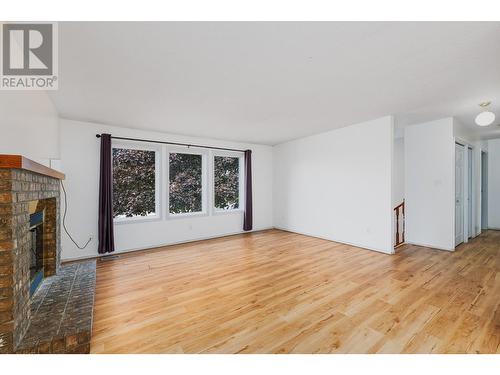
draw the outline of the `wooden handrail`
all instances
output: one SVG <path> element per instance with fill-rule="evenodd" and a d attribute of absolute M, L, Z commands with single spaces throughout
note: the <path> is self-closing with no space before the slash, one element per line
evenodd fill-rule
<path fill-rule="evenodd" d="M 405 203 L 403 199 L 403 202 L 398 205 L 394 208 L 394 210 L 396 217 L 396 232 L 395 245 L 396 247 L 404 243 L 405 241 Z M 400 225 L 400 213 L 401 215 L 401 221 L 402 225 Z"/>
<path fill-rule="evenodd" d="M 398 205 L 394 208 L 395 211 L 402 207 L 403 207 L 404 210 L 404 199 L 403 202 Z"/>

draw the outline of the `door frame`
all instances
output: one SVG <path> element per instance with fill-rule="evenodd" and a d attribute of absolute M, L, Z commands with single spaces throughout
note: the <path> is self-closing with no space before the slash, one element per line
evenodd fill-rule
<path fill-rule="evenodd" d="M 481 213 L 480 220 L 479 231 L 486 230 L 488 229 L 488 152 L 482 148 L 480 151 L 480 184 L 481 188 L 480 193 L 480 201 Z"/>
<path fill-rule="evenodd" d="M 474 157 L 473 154 L 474 150 L 471 146 L 467 146 L 467 175 L 466 179 L 467 183 L 467 220 L 468 224 L 467 229 L 468 229 L 467 238 L 469 240 L 473 238 L 476 232 L 475 227 L 474 212 L 475 214 L 474 205 L 474 170 L 473 161 Z"/>
<path fill-rule="evenodd" d="M 462 205 L 462 213 L 463 235 L 463 243 L 467 243 L 469 239 L 477 236 L 477 232 L 475 229 L 477 221 L 474 214 L 477 212 L 476 201 L 475 197 L 477 195 L 474 182 L 477 175 L 476 168 L 474 164 L 474 155 L 476 147 L 471 143 L 459 138 L 455 137 L 455 144 L 464 147 L 464 153 L 462 173 L 463 181 L 462 180 L 463 197 L 464 201 Z M 472 151 L 471 153 L 472 161 L 471 165 L 472 169 L 471 173 L 472 183 L 472 190 L 471 194 L 472 204 L 471 206 L 472 210 L 472 233 L 469 233 L 469 204 L 467 200 L 469 196 L 469 185 L 468 181 L 469 177 L 469 173 L 468 169 L 469 163 L 469 153 L 468 151 L 469 147 Z"/>
<path fill-rule="evenodd" d="M 466 227 L 465 222 L 465 209 L 464 199 L 466 195 L 464 180 L 465 168 L 466 162 L 465 157 L 466 159 L 465 145 L 455 141 L 454 150 L 455 157 L 454 158 L 454 198 L 454 240 L 455 248 L 465 242 L 467 236 L 465 231 Z M 460 192 L 461 196 L 457 199 L 457 187 L 461 187 Z M 460 151 L 462 155 L 460 159 L 460 163 L 457 163 L 458 154 Z M 458 238 L 459 230 L 456 228 L 461 228 L 461 236 Z M 461 170 L 461 176 L 458 177 L 457 170 Z M 459 208 L 457 206 L 460 201 Z"/>

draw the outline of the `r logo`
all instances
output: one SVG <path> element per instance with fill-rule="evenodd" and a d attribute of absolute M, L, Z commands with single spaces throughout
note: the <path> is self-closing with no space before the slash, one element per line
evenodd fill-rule
<path fill-rule="evenodd" d="M 3 30 L 2 51 L 3 59 L 2 63 L 3 69 L 2 74 L 5 76 L 49 76 L 53 74 L 53 25 L 49 23 L 41 24 L 35 24 L 21 23 L 19 24 L 3 24 Z"/>

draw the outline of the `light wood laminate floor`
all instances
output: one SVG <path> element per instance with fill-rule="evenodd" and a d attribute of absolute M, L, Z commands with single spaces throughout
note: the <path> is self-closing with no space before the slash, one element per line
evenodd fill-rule
<path fill-rule="evenodd" d="M 489 231 L 452 252 L 405 245 L 394 255 L 387 255 L 338 243 L 277 230 L 271 230 L 122 255 L 120 259 L 98 262 L 97 285 L 91 353 L 500 353 L 500 232 Z"/>

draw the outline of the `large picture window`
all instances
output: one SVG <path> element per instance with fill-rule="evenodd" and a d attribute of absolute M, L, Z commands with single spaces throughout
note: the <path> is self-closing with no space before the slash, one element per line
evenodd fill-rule
<path fill-rule="evenodd" d="M 157 200 L 157 152 L 153 150 L 128 148 L 124 147 L 113 147 L 113 204 L 114 218 L 118 220 L 130 218 L 143 218 L 154 217 L 158 215 Z"/>
<path fill-rule="evenodd" d="M 203 165 L 203 160 L 202 155 L 176 152 L 169 154 L 169 210 L 170 214 L 178 214 L 197 213 L 203 211 L 203 175 L 202 171 Z"/>
<path fill-rule="evenodd" d="M 234 210 L 240 208 L 240 157 L 224 156 L 214 156 L 214 206 L 216 210 Z"/>
<path fill-rule="evenodd" d="M 115 223 L 127 223 L 137 221 L 156 219 L 178 219 L 192 215 L 215 215 L 241 211 L 244 197 L 243 157 L 239 152 L 185 149 L 180 147 L 160 146 L 129 142 L 114 142 L 112 146 L 113 188 L 113 206 Z"/>

